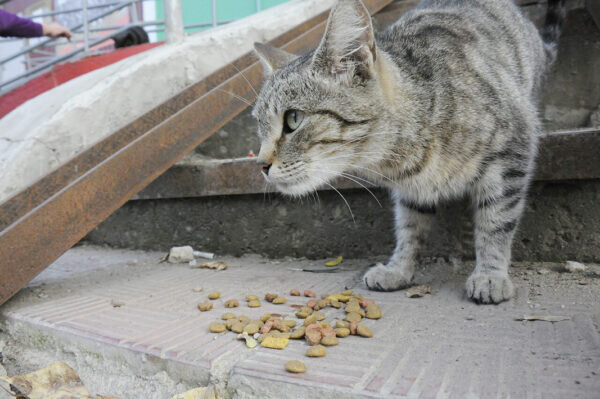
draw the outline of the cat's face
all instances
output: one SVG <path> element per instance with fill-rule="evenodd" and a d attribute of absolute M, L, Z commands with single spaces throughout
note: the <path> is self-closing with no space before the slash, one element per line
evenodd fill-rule
<path fill-rule="evenodd" d="M 253 114 L 258 121 L 261 146 L 258 160 L 264 164 L 263 173 L 266 179 L 285 194 L 300 195 L 313 191 L 348 171 L 361 166 L 368 154 L 366 142 L 378 115 L 378 99 L 381 95 L 378 84 L 373 77 L 375 50 L 370 17 L 359 0 L 338 3 L 330 15 L 327 30 L 320 45 L 314 53 L 300 57 L 263 45 L 257 45 L 256 49 L 263 62 L 267 77 L 256 103 Z M 354 31 L 347 26 L 355 27 Z"/>

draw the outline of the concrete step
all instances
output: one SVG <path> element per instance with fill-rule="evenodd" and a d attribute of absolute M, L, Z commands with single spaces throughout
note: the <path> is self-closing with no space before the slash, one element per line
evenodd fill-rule
<path fill-rule="evenodd" d="M 192 388 L 213 383 L 226 398 L 420 398 L 513 397 L 596 398 L 600 388 L 600 308 L 600 266 L 590 265 L 585 273 L 564 273 L 561 264 L 516 263 L 510 272 L 518 292 L 514 300 L 495 306 L 479 306 L 465 299 L 463 285 L 473 266 L 472 262 L 447 263 L 442 259 L 426 259 L 417 271 L 416 282 L 430 284 L 433 294 L 410 300 L 403 291 L 384 293 L 367 292 L 359 278 L 376 257 L 343 262 L 335 273 L 309 273 L 302 269 L 324 269 L 323 260 L 311 261 L 304 259 L 269 260 L 256 256 L 218 258 L 230 266 L 224 271 L 194 269 L 186 264 L 159 263 L 163 253 L 120 250 L 83 246 L 70 250 L 0 309 L 0 340 L 5 342 L 0 361 L 10 376 L 29 372 L 55 361 L 64 361 L 76 370 L 91 393 L 134 399 L 163 399 Z M 343 338 L 338 346 L 328 348 L 326 358 L 306 358 L 307 343 L 293 340 L 283 351 L 264 348 L 249 349 L 231 333 L 210 334 L 207 326 L 227 311 L 256 318 L 268 312 L 296 319 L 294 305 L 304 304 L 308 298 L 285 295 L 292 289 L 311 289 L 320 295 L 348 288 L 377 302 L 383 313 L 382 320 L 366 320 L 375 335 L 370 339 L 354 336 Z M 261 308 L 248 308 L 243 298 L 248 294 L 262 296 L 269 291 L 286 296 L 287 304 L 275 305 L 263 301 Z M 206 299 L 207 293 L 218 290 L 222 293 L 213 310 L 199 313 L 196 304 Z M 514 321 L 525 315 L 553 315 L 569 318 L 556 323 Z M 286 360 L 300 359 L 308 366 L 305 374 L 293 375 L 283 371 Z M 327 321 L 342 317 L 344 311 L 326 308 Z M 240 301 L 240 308 L 225 309 L 222 302 L 234 298 Z M 201 285 L 204 292 L 193 292 Z"/>
<path fill-rule="evenodd" d="M 89 234 L 85 241 L 96 244 L 106 244 L 117 247 L 165 250 L 171 246 L 186 243 L 215 252 L 240 256 L 251 252 L 270 257 L 295 256 L 316 258 L 341 254 L 347 257 L 359 257 L 391 254 L 394 244 L 392 207 L 385 189 L 372 188 L 377 201 L 366 191 L 347 181 L 339 181 L 337 186 L 349 205 L 335 191 L 325 190 L 302 200 L 292 200 L 270 192 L 252 159 L 222 160 L 204 160 L 193 156 L 171 169 Z M 600 261 L 600 221 L 598 203 L 600 188 L 600 129 L 554 132 L 542 138 L 535 181 L 532 185 L 526 211 L 513 245 L 514 260 L 565 260 Z M 465 200 L 445 204 L 438 211 L 438 220 L 424 249 L 425 255 L 472 259 L 473 253 L 471 212 Z"/>

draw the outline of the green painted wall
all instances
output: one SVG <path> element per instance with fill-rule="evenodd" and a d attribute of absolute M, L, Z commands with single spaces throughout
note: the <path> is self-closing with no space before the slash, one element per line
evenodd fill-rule
<path fill-rule="evenodd" d="M 217 21 L 222 22 L 242 18 L 257 12 L 257 7 L 256 0 L 217 0 Z M 212 24 L 212 0 L 182 0 L 182 5 L 184 25 L 208 24 Z M 260 9 L 264 10 L 277 5 L 290 1 L 291 0 L 260 0 Z M 155 0 L 156 12 L 156 20 L 164 20 L 164 5 L 163 0 Z M 192 33 L 211 28 L 211 25 L 206 27 L 186 28 L 186 33 Z M 165 39 L 164 32 L 157 33 L 157 39 L 162 42 Z"/>

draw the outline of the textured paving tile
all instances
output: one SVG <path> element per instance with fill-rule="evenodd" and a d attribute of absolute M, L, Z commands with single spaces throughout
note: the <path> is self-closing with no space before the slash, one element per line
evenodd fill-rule
<path fill-rule="evenodd" d="M 434 293 L 419 299 L 408 299 L 403 292 L 377 293 L 366 291 L 360 282 L 361 268 L 370 261 L 349 261 L 342 264 L 347 270 L 339 273 L 306 273 L 295 269 L 306 267 L 322 268 L 322 261 L 297 260 L 274 262 L 255 257 L 225 258 L 230 267 L 224 272 L 192 269 L 188 266 L 157 263 L 160 255 L 93 248 L 76 248 L 58 261 L 25 290 L 0 310 L 7 322 L 19 322 L 43 328 L 51 335 L 54 331 L 118 348 L 204 369 L 209 373 L 226 366 L 227 389 L 233 397 L 246 398 L 481 398 L 600 398 L 600 280 L 595 276 L 553 272 L 539 276 L 535 269 L 522 265 L 512 269 L 519 296 L 512 301 L 496 306 L 478 306 L 466 300 L 462 291 L 467 269 L 455 271 L 443 261 L 419 270 L 415 280 L 432 284 Z M 385 315 L 380 321 L 366 320 L 376 336 L 370 339 L 353 336 L 341 340 L 340 345 L 328 348 L 326 358 L 306 358 L 307 343 L 293 340 L 284 351 L 259 348 L 250 351 L 230 333 L 210 335 L 207 325 L 228 310 L 255 318 L 267 312 L 293 317 L 294 305 L 303 305 L 308 298 L 287 296 L 286 305 L 275 305 L 262 301 L 263 307 L 251 309 L 245 305 L 245 294 L 263 295 L 267 292 L 288 293 L 291 288 L 311 289 L 320 294 L 342 290 L 353 286 L 357 292 L 376 300 Z M 548 314 L 569 316 L 571 320 L 555 323 L 514 321 L 523 314 Z M 215 289 L 222 293 L 211 312 L 199 312 L 195 305 Z M 308 367 L 306 374 L 291 375 L 282 366 L 289 359 L 301 359 Z M 240 300 L 241 308 L 225 310 L 224 302 L 232 297 Z M 328 321 L 342 317 L 344 311 L 327 308 Z M 123 306 L 113 307 L 111 301 L 123 302 Z M 193 288 L 202 286 L 204 291 L 196 294 Z"/>

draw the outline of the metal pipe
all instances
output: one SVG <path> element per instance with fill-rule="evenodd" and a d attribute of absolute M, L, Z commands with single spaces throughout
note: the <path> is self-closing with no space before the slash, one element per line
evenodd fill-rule
<path fill-rule="evenodd" d="M 59 56 L 52 60 L 44 63 L 29 70 L 5 82 L 0 83 L 0 89 L 5 87 L 12 83 L 24 78 L 32 75 L 36 73 L 45 69 L 50 66 L 67 59 L 83 51 L 84 47 L 82 46 L 67 53 L 63 55 Z M 112 34 L 97 39 L 90 42 L 89 45 L 93 47 L 105 41 L 110 39 L 113 35 L 121 32 L 129 28 L 129 26 L 125 26 Z"/>
<path fill-rule="evenodd" d="M 88 19 L 87 4 L 87 0 L 82 0 L 83 21 L 84 31 L 84 54 L 88 52 L 89 50 L 89 24 Z"/>
<path fill-rule="evenodd" d="M 49 38 L 18 52 L 11 55 L 5 58 L 0 60 L 0 65 L 27 53 L 34 49 L 42 47 L 57 39 L 55 38 Z M 89 22 L 93 22 L 113 13 L 127 6 L 137 0 L 131 0 L 120 3 L 121 4 L 111 9 L 101 13 L 88 21 Z M 71 31 L 79 30 L 84 24 L 79 24 L 74 27 L 70 28 Z"/>
<path fill-rule="evenodd" d="M 165 24 L 166 42 L 169 44 L 177 43 L 183 41 L 185 33 L 183 23 L 183 18 L 181 0 L 164 0 Z"/>
<path fill-rule="evenodd" d="M 32 18 L 52 16 L 61 15 L 71 13 L 79 12 L 83 9 L 79 8 L 70 9 L 55 11 L 32 15 L 25 15 L 24 17 L 28 18 Z M 103 8 L 116 5 L 121 4 L 121 2 L 114 2 L 112 3 L 107 3 L 98 5 L 94 5 L 88 6 L 88 10 L 94 9 Z M 139 1 L 145 1 L 141 0 Z"/>
<path fill-rule="evenodd" d="M 212 26 L 215 27 L 217 26 L 217 5 L 216 0 L 212 0 Z"/>

